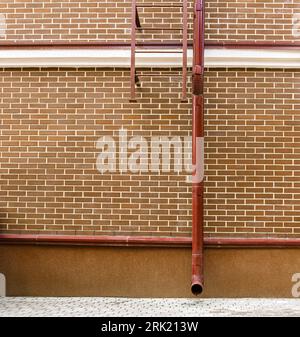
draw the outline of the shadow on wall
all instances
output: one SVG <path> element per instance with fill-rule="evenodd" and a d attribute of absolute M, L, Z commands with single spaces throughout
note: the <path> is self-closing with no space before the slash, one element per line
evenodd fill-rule
<path fill-rule="evenodd" d="M 292 35 L 296 38 L 300 38 L 300 13 L 295 13 L 293 17 L 293 18 Z"/>
<path fill-rule="evenodd" d="M 4 275 L 5 274 L 0 273 L 0 297 L 5 297 L 6 295 L 6 279 Z"/>
<path fill-rule="evenodd" d="M 0 38 L 5 38 L 6 30 L 6 19 L 4 14 L 0 14 Z"/>

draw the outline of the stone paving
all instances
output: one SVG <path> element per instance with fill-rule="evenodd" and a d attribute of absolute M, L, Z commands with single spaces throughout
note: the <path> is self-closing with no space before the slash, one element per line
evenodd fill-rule
<path fill-rule="evenodd" d="M 199 317 L 236 316 L 240 317 L 245 316 L 300 316 L 300 299 L 140 299 L 118 298 L 75 298 L 71 297 L 59 298 L 36 298 L 30 297 L 22 298 L 2 297 L 0 300 L 0 317 L 13 317 L 17 316 L 34 317 L 128 317 Z"/>

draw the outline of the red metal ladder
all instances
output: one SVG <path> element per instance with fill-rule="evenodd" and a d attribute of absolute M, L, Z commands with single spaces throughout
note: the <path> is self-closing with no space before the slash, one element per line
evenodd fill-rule
<path fill-rule="evenodd" d="M 137 50 L 137 31 L 154 30 L 158 31 L 169 30 L 167 31 L 177 30 L 182 31 L 182 51 L 165 51 L 160 49 L 154 52 L 163 53 L 172 53 L 176 52 L 178 53 L 182 53 L 182 101 L 185 102 L 187 101 L 187 60 L 188 38 L 188 7 L 187 0 L 182 0 L 182 4 L 176 3 L 157 3 L 149 4 L 151 3 L 138 4 L 136 0 L 132 0 L 131 27 L 131 71 L 130 75 L 131 79 L 131 89 L 130 102 L 136 102 L 136 85 L 140 84 L 139 76 L 136 70 L 137 67 L 136 62 L 136 53 L 153 53 L 153 50 L 150 51 L 146 49 L 144 50 Z M 172 28 L 143 28 L 141 25 L 138 9 L 141 8 L 150 8 L 177 8 L 175 7 L 182 8 L 182 28 L 178 29 Z M 162 47 L 165 44 L 161 43 Z"/>

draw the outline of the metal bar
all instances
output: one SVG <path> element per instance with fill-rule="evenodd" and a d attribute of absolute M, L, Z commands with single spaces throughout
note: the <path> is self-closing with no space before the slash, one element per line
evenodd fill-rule
<path fill-rule="evenodd" d="M 193 97 L 192 120 L 193 125 L 192 136 L 192 164 L 195 169 L 193 173 L 192 182 L 192 281 L 191 290 L 194 295 L 202 294 L 204 281 L 203 270 L 203 211 L 203 204 L 204 184 L 203 177 L 200 177 L 198 170 L 200 170 L 203 164 L 201 159 L 204 157 L 202 153 L 203 149 L 199 147 L 199 140 L 204 139 L 204 96 L 203 92 L 204 72 L 204 0 L 195 0 L 194 7 L 194 32 L 193 36 L 194 42 L 192 91 Z"/>
<path fill-rule="evenodd" d="M 176 49 L 182 49 L 182 41 L 170 42 L 172 41 L 166 41 L 162 44 L 163 43 L 144 42 L 139 42 L 136 44 L 137 46 L 138 47 L 146 49 L 152 48 L 156 48 L 156 47 L 162 50 L 169 48 Z"/>
<path fill-rule="evenodd" d="M 217 41 L 218 42 L 207 41 L 205 44 L 206 47 L 211 48 L 218 48 L 239 49 L 259 49 L 264 48 L 269 49 L 292 49 L 296 48 L 296 49 L 300 48 L 300 43 L 296 41 L 295 42 L 287 41 L 253 41 L 235 41 L 237 42 Z"/>
<path fill-rule="evenodd" d="M 123 48 L 125 49 L 131 46 L 131 42 L 92 42 L 68 42 L 64 41 L 51 43 L 49 42 L 32 42 L 22 41 L 16 42 L 4 41 L 0 43 L 0 49 L 27 49 L 36 48 L 45 49 L 74 48 Z M 300 42 L 246 42 L 242 41 L 234 42 L 215 42 L 205 41 L 205 47 L 210 49 L 214 48 L 235 49 L 259 49 L 263 48 L 270 49 L 300 49 Z M 148 48 L 158 47 L 163 49 L 172 47 L 177 48 L 182 48 L 182 41 L 174 41 L 172 42 L 166 42 L 160 43 L 152 42 L 140 42 L 136 45 Z M 187 46 L 192 47 L 192 43 L 190 41 Z"/>
<path fill-rule="evenodd" d="M 182 54 L 182 51 L 174 50 L 149 50 L 151 51 L 147 50 L 136 50 L 136 53 L 149 53 L 147 54 L 152 53 L 171 53 Z"/>
<path fill-rule="evenodd" d="M 300 248 L 300 239 L 298 238 L 240 238 L 215 238 L 205 238 L 204 243 L 206 247 L 225 247 L 246 248 Z"/>
<path fill-rule="evenodd" d="M 168 246 L 169 244 L 173 246 L 184 246 L 188 247 L 190 244 L 190 238 L 169 238 L 151 237 L 117 236 L 86 236 L 54 235 L 29 235 L 25 234 L 21 235 L 15 235 L 7 234 L 9 235 L 2 234 L 0 237 L 0 244 L 33 244 L 38 245 L 42 244 L 57 245 L 86 245 L 91 246 L 95 245 L 100 246 L 149 246 Z"/>
<path fill-rule="evenodd" d="M 149 247 L 153 246 L 166 247 L 176 247 L 187 248 L 191 247 L 192 241 L 191 237 L 164 237 L 122 236 L 88 236 L 76 235 L 72 236 L 68 235 L 51 235 L 39 234 L 35 235 L 31 234 L 0 234 L 0 244 L 9 244 L 16 245 L 20 244 L 37 245 L 46 245 L 89 246 L 134 246 Z M 205 248 L 279 248 L 283 249 L 287 248 L 300 248 L 300 238 L 220 238 L 208 237 L 204 239 Z"/>
<path fill-rule="evenodd" d="M 182 102 L 186 102 L 187 100 L 187 63 L 188 63 L 187 59 L 188 39 L 188 13 L 187 0 L 183 0 L 183 48 L 183 52 L 182 63 L 183 61 L 182 70 Z"/>
<path fill-rule="evenodd" d="M 142 78 L 145 77 L 150 77 L 154 78 L 161 77 L 169 77 L 170 80 L 175 78 L 182 79 L 182 76 L 172 75 L 161 75 L 163 76 L 157 75 L 152 75 L 148 74 L 148 75 L 139 74 L 138 76 Z M 187 101 L 182 101 L 185 102 Z"/>
<path fill-rule="evenodd" d="M 148 4 L 144 3 L 146 4 L 137 4 L 137 8 L 182 8 L 183 6 L 182 4 L 178 4 L 166 3 L 165 4 L 159 3 Z"/>
<path fill-rule="evenodd" d="M 135 66 L 136 62 L 135 58 L 136 46 L 136 25 L 137 15 L 136 0 L 132 0 L 132 7 L 131 28 L 131 72 L 130 70 L 131 83 L 130 102 L 136 102 L 136 91 L 135 87 L 136 79 L 136 73 Z"/>
<path fill-rule="evenodd" d="M 42 42 L 36 43 L 23 42 L 17 43 L 13 43 L 7 42 L 0 43 L 0 49 L 60 49 L 64 48 L 69 49 L 81 48 L 94 49 L 119 48 L 127 49 L 131 47 L 131 42 L 115 42 L 80 42 L 72 43 L 74 42 L 68 43 L 64 42 L 46 43 Z M 149 42 L 139 42 L 135 44 L 142 47 L 147 48 L 159 47 L 163 49 L 172 47 L 173 48 L 182 48 L 182 44 L 181 41 L 168 42 Z"/>
<path fill-rule="evenodd" d="M 160 28 L 146 27 L 139 27 L 138 28 L 141 32 L 142 30 L 151 31 L 182 31 L 185 29 L 183 28 L 162 28 L 164 27 Z"/>
<path fill-rule="evenodd" d="M 148 72 L 150 73 L 138 73 L 138 76 L 154 76 L 161 77 L 170 76 L 175 77 L 182 78 L 182 75 L 181 75 L 177 73 L 171 74 L 173 73 L 165 74 L 158 74 L 154 73 L 150 72 L 152 73 Z"/>

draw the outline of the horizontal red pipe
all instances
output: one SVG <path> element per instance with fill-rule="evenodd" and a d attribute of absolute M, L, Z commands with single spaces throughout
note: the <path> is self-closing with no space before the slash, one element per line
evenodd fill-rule
<path fill-rule="evenodd" d="M 191 238 L 171 238 L 167 237 L 163 238 L 159 237 L 126 236 L 82 236 L 76 235 L 72 236 L 68 235 L 29 235 L 25 234 L 21 235 L 8 234 L 0 235 L 0 243 L 6 243 L 35 244 L 43 244 L 66 245 L 87 245 L 91 246 L 95 245 L 130 246 L 170 246 L 190 246 L 191 242 Z"/>
<path fill-rule="evenodd" d="M 215 48 L 236 49 L 287 49 L 291 49 L 300 48 L 300 43 L 298 42 L 286 41 L 278 41 L 274 42 L 270 41 L 242 41 L 232 42 L 228 41 L 220 42 L 211 42 L 207 41 L 206 43 L 205 41 L 205 47 L 208 48 Z"/>
<path fill-rule="evenodd" d="M 192 240 L 188 237 L 163 237 L 121 236 L 96 236 L 44 235 L 36 235 L 24 234 L 20 235 L 16 234 L 2 234 L 0 237 L 0 244 L 20 244 L 49 245 L 92 246 L 119 246 L 166 247 L 190 247 Z M 268 238 L 204 238 L 204 245 L 207 247 L 253 247 L 262 248 L 266 247 L 283 248 L 300 248 L 300 239 Z"/>
<path fill-rule="evenodd" d="M 126 42 L 79 42 L 81 41 L 75 42 L 56 42 L 52 43 L 46 42 L 33 42 L 33 43 L 24 41 L 26 42 L 11 43 L 9 42 L 4 42 L 0 43 L 0 49 L 22 49 L 31 48 L 48 49 L 71 48 L 89 48 L 93 49 L 100 48 L 98 49 L 105 48 L 130 48 L 131 44 Z M 182 48 L 182 43 L 170 42 L 169 44 L 168 42 L 162 43 L 146 42 L 142 43 L 143 42 L 135 44 L 139 47 L 144 48 L 153 48 L 157 47 L 162 48 Z"/>
<path fill-rule="evenodd" d="M 289 248 L 293 247 L 296 248 L 300 248 L 300 239 L 294 239 L 286 238 L 288 239 L 280 238 L 208 238 L 203 240 L 206 246 L 223 247 L 247 247 L 262 248 L 266 247 L 266 248 L 270 247 L 279 248 Z"/>
<path fill-rule="evenodd" d="M 17 43 L 13 42 L 0 42 L 0 49 L 23 49 L 30 48 L 28 49 L 36 48 L 45 49 L 72 48 L 129 48 L 131 43 L 123 42 L 63 42 L 56 42 L 52 43 L 46 42 L 21 42 L 21 41 Z M 215 42 L 205 41 L 205 48 L 217 48 L 240 49 L 259 49 L 263 48 L 272 49 L 300 49 L 300 42 L 270 42 L 266 41 L 256 42 L 245 41 L 229 42 Z M 157 47 L 162 48 L 182 48 L 182 43 L 171 42 L 169 43 L 163 43 L 144 42 L 136 45 L 143 48 L 153 48 Z M 191 42 L 188 46 L 192 47 Z"/>

